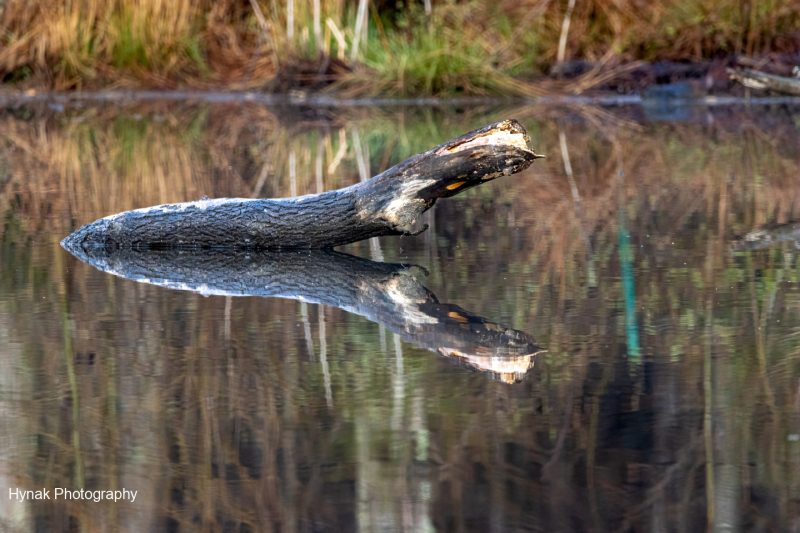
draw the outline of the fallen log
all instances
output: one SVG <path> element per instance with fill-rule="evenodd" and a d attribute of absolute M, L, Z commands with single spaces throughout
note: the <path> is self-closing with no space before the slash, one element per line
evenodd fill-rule
<path fill-rule="evenodd" d="M 422 213 L 433 206 L 437 199 L 453 196 L 481 183 L 524 170 L 539 156 L 527 147 L 528 137 L 523 127 L 515 120 L 505 120 L 473 131 L 413 157 L 364 182 L 342 189 L 294 198 L 272 199 L 225 198 L 163 205 L 125 212 L 100 219 L 77 230 L 62 242 L 65 246 L 155 248 L 173 247 L 194 248 L 224 247 L 262 249 L 326 249 L 373 237 L 392 235 L 415 235 L 426 229 L 411 233 L 412 226 Z"/>
<path fill-rule="evenodd" d="M 742 237 L 732 240 L 731 247 L 733 251 L 756 250 L 767 248 L 779 242 L 792 242 L 795 248 L 800 248 L 800 221 L 793 221 L 782 224 L 770 224 L 748 233 Z"/>
<path fill-rule="evenodd" d="M 533 365 L 534 356 L 541 351 L 533 337 L 523 332 L 499 325 L 454 305 L 439 302 L 435 295 L 408 274 L 409 266 L 376 262 L 332 251 L 310 250 L 292 252 L 200 250 L 140 250 L 125 248 L 66 246 L 76 257 L 102 271 L 139 282 L 198 293 L 203 295 L 280 297 L 337 307 L 384 325 L 405 339 L 470 368 L 479 370 L 507 383 L 519 382 Z"/>
<path fill-rule="evenodd" d="M 742 68 L 733 69 L 729 68 L 726 70 L 731 78 L 739 82 L 746 87 L 755 89 L 768 90 L 780 93 L 795 95 L 800 95 L 800 79 L 769 74 L 750 69 Z"/>

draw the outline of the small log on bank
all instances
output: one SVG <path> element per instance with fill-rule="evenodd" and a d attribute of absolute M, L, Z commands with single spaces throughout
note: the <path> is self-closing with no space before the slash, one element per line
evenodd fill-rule
<path fill-rule="evenodd" d="M 800 221 L 792 221 L 782 224 L 769 224 L 750 232 L 744 236 L 733 240 L 731 247 L 733 251 L 756 250 L 767 248 L 779 242 L 793 242 L 795 248 L 800 248 Z"/>
<path fill-rule="evenodd" d="M 294 198 L 272 199 L 225 198 L 163 205 L 115 214 L 83 226 L 61 242 L 66 247 L 115 247 L 140 249 L 177 247 L 200 248 L 306 249 L 326 249 L 377 236 L 419 234 L 410 231 L 415 221 L 439 199 L 452 196 L 487 181 L 524 170 L 539 156 L 526 146 L 529 139 L 523 127 L 516 120 L 506 120 L 478 129 L 413 157 L 365 182 L 341 189 Z"/>
<path fill-rule="evenodd" d="M 751 69 L 741 68 L 734 69 L 728 68 L 727 71 L 731 79 L 736 80 L 746 87 L 763 90 L 768 90 L 780 93 L 794 95 L 800 95 L 800 79 L 780 76 L 765 73 Z"/>

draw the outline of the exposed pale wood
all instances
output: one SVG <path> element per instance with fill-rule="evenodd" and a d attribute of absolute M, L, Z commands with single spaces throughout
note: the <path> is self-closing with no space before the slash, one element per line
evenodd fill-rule
<path fill-rule="evenodd" d="M 800 95 L 800 79 L 796 78 L 777 76 L 745 68 L 729 69 L 726 70 L 731 78 L 743 84 L 745 87 L 764 90 L 768 90 L 781 93 L 795 95 Z"/>

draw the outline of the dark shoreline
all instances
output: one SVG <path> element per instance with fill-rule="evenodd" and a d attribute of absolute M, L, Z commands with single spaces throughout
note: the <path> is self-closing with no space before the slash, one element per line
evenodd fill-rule
<path fill-rule="evenodd" d="M 41 91 L 33 87 L 0 84 L 0 105 L 9 106 L 43 102 L 66 104 L 70 102 L 142 101 L 157 100 L 194 101 L 208 103 L 251 103 L 270 106 L 346 107 L 431 106 L 532 105 L 536 104 L 618 106 L 668 101 L 675 106 L 706 106 L 799 104 L 800 97 L 747 88 L 732 79 L 728 71 L 732 66 L 753 67 L 761 73 L 790 77 L 795 59 L 782 56 L 778 58 L 730 57 L 724 60 L 686 62 L 664 61 L 656 63 L 643 62 L 604 67 L 577 59 L 563 65 L 563 78 L 558 78 L 557 73 L 518 80 L 531 92 L 502 95 L 441 97 L 431 96 L 407 97 L 357 96 L 328 79 L 322 81 L 301 76 L 291 76 L 279 84 L 270 82 L 259 88 L 248 90 L 235 89 L 224 85 L 212 88 L 184 89 L 165 88 L 153 89 L 143 86 L 127 89 L 102 89 L 83 91 Z M 289 70 L 276 75 L 276 80 L 297 73 Z"/>
<path fill-rule="evenodd" d="M 446 98 L 338 98 L 334 96 L 314 94 L 305 95 L 233 91 L 167 91 L 134 90 L 126 91 L 70 92 L 16 92 L 0 93 L 0 105 L 13 107 L 33 103 L 67 104 L 71 102 L 96 102 L 169 100 L 174 101 L 197 101 L 205 103 L 251 103 L 270 106 L 285 105 L 303 107 L 375 107 L 408 106 L 432 107 L 455 105 L 494 105 L 511 104 L 534 105 L 538 104 L 616 106 L 668 102 L 675 107 L 700 106 L 710 107 L 738 105 L 800 105 L 800 96 L 752 96 L 714 95 L 676 98 L 665 96 L 620 95 L 615 93 L 600 94 L 591 96 L 559 95 L 533 97 L 468 97 Z"/>

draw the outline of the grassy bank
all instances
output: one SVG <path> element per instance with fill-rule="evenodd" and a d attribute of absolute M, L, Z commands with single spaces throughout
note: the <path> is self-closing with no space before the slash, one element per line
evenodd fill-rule
<path fill-rule="evenodd" d="M 0 77 L 7 86 L 48 90 L 96 89 L 123 86 L 155 88 L 319 89 L 332 85 L 353 94 L 386 96 L 536 94 L 554 86 L 542 81 L 558 65 L 580 60 L 585 66 L 568 88 L 579 91 L 603 84 L 609 74 L 622 75 L 637 62 L 725 60 L 740 55 L 767 57 L 771 54 L 795 55 L 800 48 L 800 3 L 789 0 L 665 0 L 647 3 L 636 0 L 512 0 L 466 1 L 432 0 L 432 5 L 386 0 L 171 0 L 9 0 L 0 2 Z"/>

